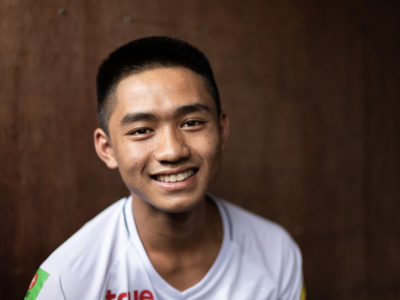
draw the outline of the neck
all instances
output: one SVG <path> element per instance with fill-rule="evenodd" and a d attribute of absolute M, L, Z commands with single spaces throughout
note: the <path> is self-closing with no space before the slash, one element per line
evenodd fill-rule
<path fill-rule="evenodd" d="M 223 236 L 222 223 L 217 207 L 213 202 L 206 199 L 197 206 L 188 211 L 178 214 L 174 214 L 163 212 L 151 206 L 144 201 L 133 196 L 133 212 L 138 233 L 149 258 L 151 262 L 159 274 L 170 284 L 179 290 L 184 290 L 201 280 L 211 267 L 217 256 L 222 243 Z"/>
<path fill-rule="evenodd" d="M 151 251 L 168 253 L 169 252 L 177 254 L 199 248 L 199 245 L 204 245 L 204 242 L 208 243 L 222 240 L 222 226 L 218 211 L 214 203 L 206 199 L 195 207 L 188 211 L 180 213 L 169 213 L 161 211 L 140 199 L 133 197 L 133 212 L 138 233 L 147 252 Z"/>

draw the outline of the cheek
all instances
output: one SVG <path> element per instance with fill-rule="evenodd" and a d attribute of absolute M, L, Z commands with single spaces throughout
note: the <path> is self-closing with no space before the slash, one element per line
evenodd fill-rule
<path fill-rule="evenodd" d="M 214 164 L 220 160 L 221 152 L 221 141 L 218 135 L 216 134 L 205 135 L 203 140 L 199 143 L 200 147 L 199 148 L 204 159 L 208 160 L 210 164 L 214 165 Z"/>
<path fill-rule="evenodd" d="M 148 159 L 148 151 L 149 153 L 148 147 L 139 147 L 133 144 L 126 143 L 120 146 L 117 150 L 117 159 L 120 171 L 132 173 L 139 170 L 139 171 L 143 169 L 143 167 Z"/>

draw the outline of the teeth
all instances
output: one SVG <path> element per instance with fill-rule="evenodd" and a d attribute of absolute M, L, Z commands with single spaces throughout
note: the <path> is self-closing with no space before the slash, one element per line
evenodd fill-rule
<path fill-rule="evenodd" d="M 161 182 L 177 182 L 182 181 L 190 177 L 194 174 L 194 170 L 189 170 L 187 171 L 172 175 L 160 175 L 156 177 L 157 180 Z"/>

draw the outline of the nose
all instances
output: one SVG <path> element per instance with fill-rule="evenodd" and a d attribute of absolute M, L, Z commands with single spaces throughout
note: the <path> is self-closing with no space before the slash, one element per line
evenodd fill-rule
<path fill-rule="evenodd" d="M 166 164 L 175 164 L 185 160 L 189 157 L 190 151 L 187 145 L 183 136 L 179 131 L 179 129 L 168 128 L 160 132 L 156 149 L 154 153 L 155 159 L 161 163 Z"/>

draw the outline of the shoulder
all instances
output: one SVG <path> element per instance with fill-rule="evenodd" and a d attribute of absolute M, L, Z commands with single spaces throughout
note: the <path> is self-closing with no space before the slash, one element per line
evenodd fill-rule
<path fill-rule="evenodd" d="M 80 287 L 87 288 L 92 285 L 104 281 L 110 266 L 120 250 L 125 247 L 129 238 L 129 234 L 125 224 L 124 206 L 128 203 L 127 199 L 123 198 L 107 208 L 86 224 L 53 252 L 45 262 L 40 267 L 49 274 L 49 284 L 53 282 L 59 284 L 64 293 L 71 291 L 78 294 Z"/>
<path fill-rule="evenodd" d="M 219 201 L 226 211 L 231 226 L 232 238 L 234 242 L 240 250 L 242 258 L 249 264 L 255 265 L 260 269 L 265 270 L 274 282 L 279 294 L 283 296 L 283 299 L 299 299 L 302 283 L 302 258 L 300 250 L 297 244 L 287 231 L 279 224 L 257 215 L 234 204 L 219 199 Z"/>
<path fill-rule="evenodd" d="M 278 244 L 283 246 L 282 242 L 295 245 L 295 243 L 288 232 L 280 225 L 234 204 L 221 200 L 220 200 L 225 208 L 229 217 L 235 238 L 242 240 L 245 236 L 249 236 L 258 240 L 261 240 L 263 244 L 274 245 Z"/>

